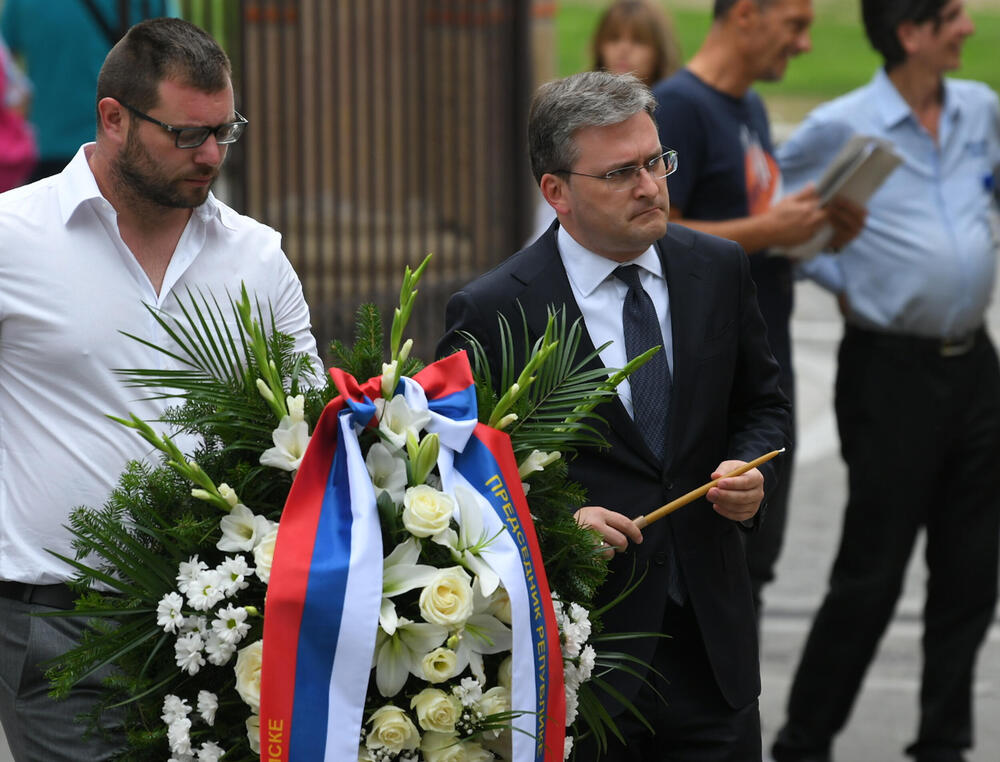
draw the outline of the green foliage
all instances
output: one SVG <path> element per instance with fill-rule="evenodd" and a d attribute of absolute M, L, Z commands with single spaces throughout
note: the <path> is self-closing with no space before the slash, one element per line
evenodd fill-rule
<path fill-rule="evenodd" d="M 129 385 L 148 389 L 153 396 L 178 400 L 162 417 L 176 429 L 193 435 L 198 448 L 189 455 L 138 418 L 122 419 L 124 436 L 140 435 L 163 452 L 161 466 L 131 462 L 103 508 L 78 508 L 70 518 L 75 558 L 59 557 L 75 568 L 80 595 L 74 612 L 93 618 L 78 647 L 48 666 L 54 695 L 64 695 L 76 682 L 96 672 L 106 673 L 104 694 L 90 721 L 96 726 L 107 707 L 118 706 L 125 712 L 129 746 L 120 760 L 166 758 L 166 729 L 160 717 L 166 693 L 194 696 L 201 688 L 218 694 L 220 703 L 214 728 L 191 727 L 195 746 L 205 737 L 224 739 L 228 745 L 227 760 L 255 760 L 245 739 L 246 705 L 235 696 L 232 669 L 203 668 L 193 676 L 177 668 L 173 636 L 157 625 L 156 610 L 164 596 L 177 590 L 178 564 L 196 557 L 214 569 L 227 555 L 216 548 L 222 511 L 229 507 L 219 488 L 226 482 L 257 515 L 279 519 L 291 482 L 291 474 L 259 466 L 260 451 L 268 448 L 277 413 L 290 410 L 288 397 L 302 378 L 315 375 L 306 358 L 293 354 L 291 338 L 274 332 L 273 317 L 258 306 L 253 320 L 246 292 L 238 303 L 230 302 L 230 316 L 213 298 L 189 293 L 179 320 L 151 310 L 154 318 L 181 349 L 168 355 L 182 370 L 118 370 Z M 582 324 L 567 325 L 564 314 L 551 316 L 545 339 L 520 359 L 505 349 L 508 370 L 527 364 L 532 373 L 520 375 L 524 391 L 508 398 L 518 418 L 509 433 L 519 460 L 534 450 L 572 452 L 578 447 L 602 445 L 594 408 L 612 395 L 617 381 L 601 369 L 588 372 L 576 359 Z M 572 514 L 586 501 L 584 489 L 569 480 L 565 457 L 529 475 L 529 501 L 552 589 L 563 599 L 588 605 L 607 572 L 591 530 L 579 527 Z M 340 367 L 362 381 L 383 374 L 385 344 L 381 317 L 372 305 L 360 307 L 353 347 L 335 341 L 332 353 Z M 404 281 L 390 356 L 404 375 L 411 375 L 423 365 L 409 354 L 410 342 L 401 342 L 422 266 Z M 482 420 L 495 412 L 496 403 L 482 351 L 474 349 Z M 404 533 L 391 500 L 378 501 L 387 548 L 399 543 Z M 304 390 L 306 412 L 313 421 L 337 392 L 329 381 L 325 387 Z M 266 587 L 257 580 L 239 593 L 239 605 L 263 612 Z M 443 567 L 453 562 L 447 548 L 427 542 L 427 559 Z M 246 644 L 261 638 L 263 619 L 254 615 Z M 361 433 L 365 443 L 379 437 L 376 429 Z M 267 316 L 271 320 L 269 336 L 260 329 Z M 508 327 L 506 346 L 513 347 Z M 411 458 L 428 460 L 417 451 Z"/>
<path fill-rule="evenodd" d="M 820 102 L 845 93 L 867 82 L 880 64 L 880 57 L 871 49 L 860 21 L 860 0 L 829 0 L 814 2 L 815 20 L 811 30 L 812 50 L 792 60 L 782 83 L 756 85 L 767 101 L 780 97 L 788 118 L 799 119 L 810 108 Z M 590 39 L 605 3 L 592 0 L 560 0 L 556 22 L 559 76 L 564 76 L 590 68 Z M 1000 6 L 988 7 L 984 3 L 968 7 L 977 28 L 976 34 L 967 41 L 963 50 L 963 67 L 952 76 L 983 81 L 1000 92 L 1000 69 L 995 65 L 994 41 L 1000 38 Z M 684 60 L 688 60 L 699 48 L 711 24 L 710 4 L 706 1 L 701 7 L 663 2 L 664 9 L 672 19 Z"/>

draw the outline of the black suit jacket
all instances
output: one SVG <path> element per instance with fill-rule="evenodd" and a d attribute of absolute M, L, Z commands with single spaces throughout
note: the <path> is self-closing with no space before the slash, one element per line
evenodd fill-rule
<path fill-rule="evenodd" d="M 727 459 L 749 460 L 789 444 L 790 406 L 778 387 L 778 368 L 770 352 L 745 253 L 736 243 L 671 224 L 665 237 L 656 243 L 669 287 L 674 359 L 667 452 L 663 462 L 657 461 L 619 400 L 600 406 L 610 450 L 584 450 L 570 463 L 570 476 L 588 489 L 590 502 L 636 518 L 706 482 L 719 463 Z M 670 621 L 664 621 L 666 595 L 659 570 L 664 566 L 664 534 L 672 531 L 683 577 L 717 683 L 732 708 L 744 707 L 760 693 L 756 624 L 740 526 L 718 515 L 703 498 L 644 529 L 644 542 L 615 557 L 598 603 L 614 598 L 629 578 L 635 558 L 638 572 L 648 571 L 640 587 L 603 617 L 607 632 L 670 632 Z M 516 338 L 522 333 L 519 303 L 524 311 L 531 343 L 544 333 L 548 307 L 566 308 L 570 323 L 581 316 L 556 247 L 557 222 L 536 241 L 451 297 L 446 311 L 446 333 L 438 347 L 438 356 L 467 345 L 458 332 L 469 332 L 482 343 L 492 363 L 498 362 L 498 314 L 506 316 Z M 629 641 L 624 650 L 651 664 L 656 638 Z M 611 681 L 630 700 L 640 687 L 639 679 L 619 673 Z M 762 467 L 766 493 L 774 488 L 778 474 L 774 461 Z M 579 352 L 587 355 L 595 349 L 585 331 Z M 523 357 L 522 346 L 516 346 L 515 357 Z M 621 709 L 611 701 L 613 714 Z"/>

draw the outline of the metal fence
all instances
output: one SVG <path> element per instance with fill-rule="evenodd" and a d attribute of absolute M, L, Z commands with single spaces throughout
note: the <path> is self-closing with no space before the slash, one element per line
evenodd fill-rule
<path fill-rule="evenodd" d="M 281 230 L 285 248 L 303 283 L 322 352 L 331 338 L 351 339 L 356 307 L 364 301 L 376 302 L 387 318 L 396 302 L 403 267 L 435 254 L 423 283 L 409 334 L 416 339 L 416 353 L 429 359 L 442 328 L 444 302 L 452 291 L 516 250 L 526 237 L 534 204 L 527 167 L 524 127 L 531 83 L 529 41 L 531 0 L 260 0 L 235 3 L 187 2 L 184 15 L 220 37 L 233 59 L 238 108 L 250 121 L 250 130 L 228 160 L 226 195 L 238 209 Z"/>

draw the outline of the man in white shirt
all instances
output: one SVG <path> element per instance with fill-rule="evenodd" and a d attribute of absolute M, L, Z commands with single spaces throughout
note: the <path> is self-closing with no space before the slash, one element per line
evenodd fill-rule
<path fill-rule="evenodd" d="M 120 745 L 115 736 L 86 738 L 73 717 L 92 706 L 99 686 L 98 678 L 82 683 L 67 701 L 53 702 L 38 664 L 72 647 L 85 624 L 74 618 L 36 618 L 32 614 L 73 606 L 66 583 L 73 571 L 46 551 L 73 555 L 65 525 L 75 506 L 101 506 L 129 460 L 150 456 L 144 441 L 104 416 L 133 413 L 149 421 L 161 416 L 164 401 L 139 401 L 143 393 L 125 388 L 112 369 L 163 367 L 165 356 L 120 333 L 124 330 L 157 346 L 171 345 L 144 304 L 175 316 L 188 291 L 214 295 L 222 303 L 243 284 L 274 313 L 276 328 L 294 337 L 295 350 L 309 355 L 318 373 L 320 366 L 300 283 L 281 249 L 279 233 L 222 205 L 209 191 L 229 148 L 241 135 L 247 123 L 235 110 L 229 58 L 209 35 L 183 20 L 161 18 L 137 24 L 108 55 L 97 83 L 97 142 L 84 145 L 63 173 L 0 196 L 0 719 L 16 760 L 104 760 Z"/>

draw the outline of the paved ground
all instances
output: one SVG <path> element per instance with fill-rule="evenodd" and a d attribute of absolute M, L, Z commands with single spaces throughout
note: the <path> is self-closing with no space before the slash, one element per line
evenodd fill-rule
<path fill-rule="evenodd" d="M 845 499 L 846 471 L 840 459 L 831 399 L 836 349 L 842 328 L 832 300 L 813 284 L 799 284 L 793 331 L 799 402 L 799 450 L 793 486 L 790 523 L 776 583 L 768 591 L 762 641 L 762 668 L 763 690 L 761 704 L 765 741 L 768 745 L 784 717 L 784 705 L 793 672 L 814 611 L 818 607 L 840 531 L 840 520 Z M 869 674 L 849 726 L 834 748 L 839 762 L 885 762 L 904 759 L 901 752 L 915 730 L 920 668 L 920 618 L 925 578 L 920 547 L 911 562 L 905 592 L 894 621 Z M 968 762 L 996 762 L 1000 755 L 1000 627 L 996 622 L 980 655 L 975 691 L 977 710 L 977 745 Z M 1000 336 L 1000 312 L 995 305 L 989 318 L 993 336 Z"/>
<path fill-rule="evenodd" d="M 793 324 L 800 405 L 799 447 L 788 536 L 776 583 L 769 589 L 763 628 L 762 659 L 763 692 L 761 702 L 765 739 L 767 746 L 783 717 L 783 708 L 791 677 L 813 613 L 824 590 L 827 572 L 839 535 L 839 522 L 845 495 L 845 472 L 840 459 L 831 402 L 836 347 L 840 334 L 840 322 L 831 298 L 809 283 L 798 286 L 796 315 Z M 871 671 L 847 731 L 839 738 L 835 751 L 839 762 L 890 762 L 903 759 L 901 752 L 914 730 L 920 663 L 919 642 L 923 584 L 922 553 L 918 548 L 898 612 Z M 976 686 L 978 744 L 968 762 L 997 762 L 1000 752 L 1000 625 L 995 625 L 981 655 Z M 1000 336 L 1000 310 L 994 307 L 990 321 L 994 336 Z M 0 733 L 0 762 L 12 761 Z"/>

